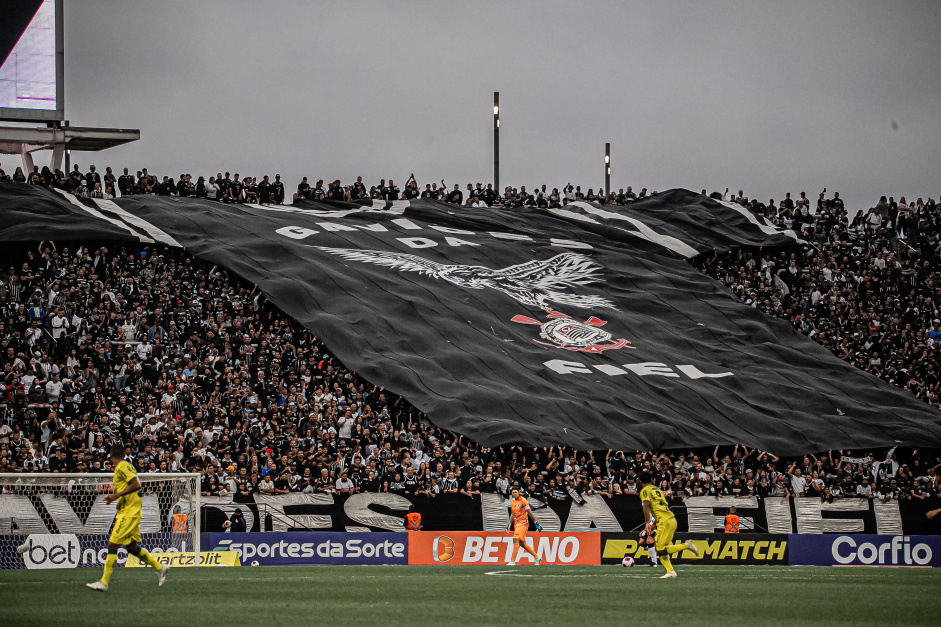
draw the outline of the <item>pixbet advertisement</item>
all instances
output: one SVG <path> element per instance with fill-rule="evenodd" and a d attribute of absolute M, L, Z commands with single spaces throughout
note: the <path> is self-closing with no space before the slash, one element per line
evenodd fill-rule
<path fill-rule="evenodd" d="M 878 535 L 810 535 L 790 535 L 790 564 L 801 566 L 861 566 L 884 567 L 941 567 L 941 537 L 936 536 Z"/>
<path fill-rule="evenodd" d="M 675 536 L 674 542 L 693 541 L 699 550 L 699 557 L 687 549 L 673 556 L 674 563 L 721 565 L 788 565 L 788 535 L 780 534 L 694 534 L 682 533 Z M 624 557 L 629 556 L 645 564 L 649 560 L 648 545 L 641 541 L 637 534 L 611 534 L 603 533 L 601 564 L 620 564 Z"/>
<path fill-rule="evenodd" d="M 202 535 L 205 550 L 232 551 L 238 552 L 242 566 L 256 565 L 404 565 L 408 563 L 408 549 L 409 535 L 405 533 L 360 533 L 326 532 L 283 532 L 279 533 L 211 533 Z"/>
<path fill-rule="evenodd" d="M 536 563 L 534 559 L 526 552 L 516 546 L 510 534 L 478 532 L 422 532 L 409 534 L 409 564 L 428 565 L 501 565 L 511 561 L 523 565 Z M 530 534 L 527 540 L 544 564 L 569 565 L 600 565 L 600 533 L 551 533 L 539 532 Z"/>

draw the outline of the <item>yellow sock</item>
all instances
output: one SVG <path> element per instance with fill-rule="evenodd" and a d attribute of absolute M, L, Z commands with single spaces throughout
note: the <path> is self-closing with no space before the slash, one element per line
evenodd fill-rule
<path fill-rule="evenodd" d="M 659 558 L 660 563 L 663 564 L 668 574 L 674 572 L 674 570 L 668 553 L 664 555 L 660 555 Z M 669 552 L 669 548 L 673 547 L 667 547 Z"/>
<path fill-rule="evenodd" d="M 100 581 L 106 586 L 108 585 L 114 566 L 117 560 L 117 554 L 109 552 L 106 558 L 103 575 Z"/>
<path fill-rule="evenodd" d="M 140 561 L 148 564 L 156 570 L 160 570 L 162 566 L 155 558 L 148 553 L 145 549 L 141 548 L 137 556 Z"/>
<path fill-rule="evenodd" d="M 670 555 L 686 550 L 688 548 L 685 543 L 679 543 L 668 546 L 665 551 Z"/>

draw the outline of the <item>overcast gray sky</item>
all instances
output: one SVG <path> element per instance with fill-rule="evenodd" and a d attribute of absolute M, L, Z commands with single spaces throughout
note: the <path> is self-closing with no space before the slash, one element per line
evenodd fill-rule
<path fill-rule="evenodd" d="M 755 2 L 441 2 L 201 0 L 197 2 L 86 0 L 65 3 L 66 111 L 72 125 L 141 128 L 141 142 L 99 154 L 73 154 L 73 163 L 149 168 L 159 174 L 239 172 L 243 175 L 280 174 L 290 192 L 303 176 L 350 182 L 359 174 L 370 185 L 382 177 L 402 183 L 412 171 L 421 183 L 445 179 L 450 183 L 492 182 L 492 91 L 501 91 L 501 184 L 599 187 L 603 182 L 603 142 L 613 143 L 612 187 L 740 189 L 763 200 L 805 190 L 813 198 L 825 186 L 848 198 L 848 210 L 870 207 L 880 194 L 938 198 L 941 132 L 941 1 Z"/>

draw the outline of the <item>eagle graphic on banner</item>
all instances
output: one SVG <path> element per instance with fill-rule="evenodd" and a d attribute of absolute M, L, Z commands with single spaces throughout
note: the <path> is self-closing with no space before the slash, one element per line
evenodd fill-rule
<path fill-rule="evenodd" d="M 593 308 L 617 309 L 612 302 L 600 296 L 575 294 L 564 291 L 599 280 L 600 265 L 585 255 L 574 253 L 563 253 L 546 260 L 536 260 L 503 268 L 493 269 L 482 266 L 438 263 L 412 254 L 367 250 L 319 247 L 317 249 L 340 257 L 347 260 L 378 265 L 406 272 L 413 272 L 447 281 L 459 287 L 470 289 L 494 289 L 508 295 L 523 304 L 546 310 L 550 309 L 549 304 L 568 305 L 582 309 Z"/>

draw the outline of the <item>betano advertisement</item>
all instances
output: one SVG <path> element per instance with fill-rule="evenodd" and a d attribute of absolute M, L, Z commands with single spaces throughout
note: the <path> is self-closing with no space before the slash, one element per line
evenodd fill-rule
<path fill-rule="evenodd" d="M 535 560 L 527 552 L 515 547 L 512 536 L 508 534 L 480 532 L 419 532 L 409 534 L 408 563 L 416 565 L 502 565 L 512 561 L 521 565 L 534 564 Z M 600 565 L 600 533 L 556 533 L 540 532 L 531 534 L 528 541 L 544 564 L 569 565 Z"/>

